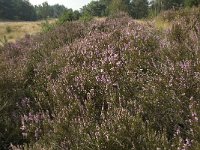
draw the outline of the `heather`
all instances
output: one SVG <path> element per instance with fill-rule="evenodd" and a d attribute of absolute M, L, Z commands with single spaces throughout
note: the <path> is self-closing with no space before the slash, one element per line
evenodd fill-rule
<path fill-rule="evenodd" d="M 67 22 L 46 33 L 34 36 L 27 36 L 23 39 L 14 43 L 9 43 L 0 48 L 0 129 L 0 149 L 16 148 L 35 149 L 104 149 L 108 150 L 121 149 L 176 149 L 195 150 L 200 149 L 200 75 L 199 49 L 200 45 L 200 15 L 199 11 L 195 11 L 187 16 L 182 16 L 171 21 L 171 28 L 164 30 L 157 29 L 153 23 L 140 23 L 126 16 L 108 18 L 104 20 L 93 20 L 89 22 Z"/>

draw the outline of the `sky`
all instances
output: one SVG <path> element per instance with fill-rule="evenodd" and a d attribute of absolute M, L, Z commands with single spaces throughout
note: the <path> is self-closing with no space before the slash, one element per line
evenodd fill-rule
<path fill-rule="evenodd" d="M 93 0 L 29 0 L 30 3 L 34 5 L 38 5 L 43 3 L 43 2 L 47 1 L 49 5 L 60 4 L 61 4 L 68 8 L 72 8 L 74 10 L 79 10 L 83 6 L 87 4 Z"/>

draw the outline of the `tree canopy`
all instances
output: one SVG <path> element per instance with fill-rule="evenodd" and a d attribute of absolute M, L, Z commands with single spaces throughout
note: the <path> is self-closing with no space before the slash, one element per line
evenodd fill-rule
<path fill-rule="evenodd" d="M 50 6 L 47 2 L 42 3 L 41 5 L 35 6 L 36 14 L 37 12 L 38 19 L 45 19 L 49 17 L 52 18 L 56 18 L 62 15 L 67 9 L 64 5 L 60 5 L 58 4 Z"/>
<path fill-rule="evenodd" d="M 89 14 L 93 16 L 100 16 L 98 17 L 104 16 L 106 11 L 106 7 L 105 3 L 104 3 L 101 1 L 92 1 L 92 2 L 85 6 L 83 6 L 82 10 L 81 8 L 81 13 L 84 14 Z"/>
<path fill-rule="evenodd" d="M 56 18 L 60 16 L 67 10 L 65 7 L 66 6 L 56 4 L 56 5 L 51 6 L 46 2 L 42 3 L 42 4 L 37 6 L 33 6 L 28 0 L 0 0 L 0 19 L 9 20 L 23 20 L 27 21 L 41 19 L 45 19 L 48 17 L 52 18 Z"/>
<path fill-rule="evenodd" d="M 130 7 L 130 15 L 134 18 L 138 19 L 140 18 L 147 17 L 148 15 L 148 6 L 149 8 L 148 0 L 133 0 L 132 2 L 131 0 Z"/>
<path fill-rule="evenodd" d="M 2 19 L 19 20 L 36 20 L 37 18 L 36 13 L 34 8 L 35 7 L 31 5 L 28 0 L 0 0 L 0 18 Z"/>

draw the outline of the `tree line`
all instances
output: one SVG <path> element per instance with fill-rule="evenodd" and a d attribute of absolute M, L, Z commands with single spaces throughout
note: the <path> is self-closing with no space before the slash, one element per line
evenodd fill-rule
<path fill-rule="evenodd" d="M 121 11 L 125 12 L 134 18 L 138 19 L 147 17 L 150 14 L 158 14 L 160 11 L 165 10 L 174 9 L 182 7 L 188 7 L 197 6 L 200 4 L 200 0 L 150 0 L 152 1 L 146 0 L 103 0 L 93 1 L 86 5 L 82 7 L 80 11 L 76 10 L 68 9 L 63 5 L 58 4 L 51 6 L 46 2 L 42 4 L 37 6 L 33 6 L 28 0 L 0 0 L 0 19 L 17 20 L 25 20 L 27 21 L 32 20 L 45 19 L 49 17 L 52 18 L 56 18 L 60 17 L 62 22 L 76 20 L 80 18 L 80 17 L 84 18 L 88 18 L 96 16 L 99 17 L 107 16 L 115 14 Z"/>
<path fill-rule="evenodd" d="M 161 11 L 163 11 L 173 9 L 183 8 L 188 7 L 199 6 L 200 2 L 200 0 L 154 0 L 150 1 L 150 7 L 151 13 L 153 13 L 157 14 Z"/>
<path fill-rule="evenodd" d="M 0 19 L 17 20 L 36 20 L 36 13 L 34 7 L 28 2 L 30 1 L 24 0 L 0 0 Z"/>
<path fill-rule="evenodd" d="M 68 11 L 68 9 L 63 5 L 55 4 L 57 5 L 50 5 L 46 2 L 42 3 L 42 4 L 37 6 L 33 6 L 28 0 L 0 0 L 0 19 L 7 20 L 22 20 L 29 21 L 34 20 L 45 19 L 49 17 L 52 18 L 56 18 L 58 17 L 66 11 Z"/>
<path fill-rule="evenodd" d="M 152 13 L 156 11 L 156 15 L 157 14 L 161 11 L 172 9 L 176 9 L 180 8 L 197 6 L 200 4 L 200 0 L 101 0 L 97 1 L 93 1 L 88 4 L 81 9 L 81 12 L 84 16 L 84 14 L 89 15 L 102 17 L 100 16 L 106 16 L 114 14 L 120 11 L 126 12 L 128 14 L 134 18 L 138 19 L 147 17 L 150 13 Z"/>

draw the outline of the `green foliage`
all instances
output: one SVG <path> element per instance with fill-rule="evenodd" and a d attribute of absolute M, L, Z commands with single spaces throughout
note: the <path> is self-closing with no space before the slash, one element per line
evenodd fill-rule
<path fill-rule="evenodd" d="M 82 8 L 81 11 L 82 15 L 98 16 L 98 17 L 103 16 L 111 16 L 115 15 L 115 16 L 121 12 L 124 12 L 128 14 L 134 18 L 139 19 L 137 18 L 142 18 L 147 17 L 149 11 L 147 10 L 149 9 L 148 2 L 147 0 L 131 0 L 133 1 L 127 0 L 102 0 L 98 1 L 93 1 L 87 5 Z"/>
<path fill-rule="evenodd" d="M 65 6 L 56 4 L 56 5 L 51 6 L 46 2 L 45 1 L 42 5 L 36 6 L 35 7 L 30 4 L 29 1 L 25 0 L 0 0 L 0 19 L 19 20 L 23 20 L 27 21 L 39 19 L 47 19 L 48 17 L 55 18 L 59 17 L 66 9 Z"/>
<path fill-rule="evenodd" d="M 78 20 L 80 16 L 80 13 L 78 11 L 74 11 L 71 9 L 69 9 L 65 11 L 59 18 L 59 23 L 62 24 L 65 22 Z"/>
<path fill-rule="evenodd" d="M 200 3 L 200 1 L 198 0 L 185 0 L 185 6 L 187 7 L 198 6 Z"/>
<path fill-rule="evenodd" d="M 32 20 L 36 20 L 36 13 L 34 8 L 28 1 L 20 0 L 1 0 L 0 3 L 0 18 L 2 19 L 19 20 L 25 20 L 27 21 Z"/>
<path fill-rule="evenodd" d="M 12 32 L 12 30 L 10 26 L 6 26 L 6 32 L 8 33 Z"/>
<path fill-rule="evenodd" d="M 65 6 L 57 4 L 55 5 L 50 6 L 47 2 L 43 2 L 45 3 L 42 3 L 42 5 L 35 6 L 35 8 L 37 15 L 38 19 L 42 19 L 53 18 L 57 18 L 61 16 L 66 10 L 67 12 L 67 8 L 65 8 Z"/>
<path fill-rule="evenodd" d="M 109 8 L 109 13 L 112 14 L 122 11 L 124 12 L 128 12 L 129 10 L 129 5 L 130 1 L 128 0 L 113 0 L 110 5 Z"/>
<path fill-rule="evenodd" d="M 91 16 L 99 16 L 97 17 L 105 16 L 106 12 L 106 6 L 103 2 L 99 1 L 93 1 L 91 2 L 87 5 L 82 7 L 84 8 L 81 9 L 81 12 L 83 15 L 87 14 Z"/>
<path fill-rule="evenodd" d="M 18 0 L 15 2 L 19 1 L 19 3 L 15 4 L 16 13 L 15 11 L 16 19 L 19 20 L 26 20 L 24 21 L 36 20 L 37 18 L 36 12 L 34 8 L 29 2 L 30 1 L 23 1 L 20 3 L 21 0 Z"/>
<path fill-rule="evenodd" d="M 148 15 L 148 6 L 149 8 L 148 4 L 148 0 L 134 0 L 132 1 L 131 1 L 129 14 L 134 18 L 138 19 L 147 17 Z"/>
<path fill-rule="evenodd" d="M 161 11 L 173 9 L 174 10 L 179 8 L 183 8 L 184 6 L 184 0 L 154 0 L 150 2 L 150 11 L 153 16 L 156 15 L 158 15 Z"/>
<path fill-rule="evenodd" d="M 88 13 L 86 13 L 82 14 L 82 16 L 80 18 L 80 20 L 84 22 L 88 22 L 92 20 L 94 17 L 95 16 L 93 16 Z"/>
<path fill-rule="evenodd" d="M 40 24 L 42 25 L 42 31 L 44 32 L 48 32 L 54 29 L 55 25 L 54 24 L 50 24 L 48 20 L 46 19 L 44 23 Z"/>
<path fill-rule="evenodd" d="M 163 1 L 161 5 L 161 9 L 162 7 L 165 11 L 166 10 L 174 8 L 183 7 L 184 5 L 184 0 L 163 0 Z"/>
<path fill-rule="evenodd" d="M 53 11 L 52 16 L 49 16 L 53 18 L 58 18 L 59 17 L 66 11 L 66 7 L 62 5 L 57 4 L 52 6 L 51 5 L 52 13 Z"/>
<path fill-rule="evenodd" d="M 38 18 L 41 19 L 46 19 L 51 16 L 52 12 L 52 10 L 48 3 L 47 2 L 43 2 L 45 3 L 42 3 L 42 5 L 36 6 L 36 10 Z"/>

